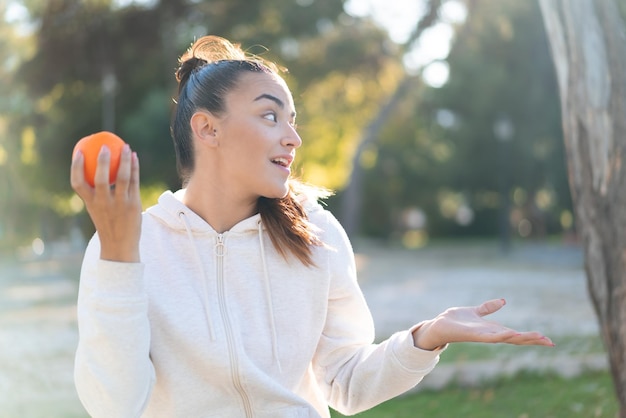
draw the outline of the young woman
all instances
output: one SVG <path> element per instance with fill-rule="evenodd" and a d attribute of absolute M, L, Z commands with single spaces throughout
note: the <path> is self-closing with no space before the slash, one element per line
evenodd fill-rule
<path fill-rule="evenodd" d="M 290 169 L 301 140 L 295 128 L 295 110 L 291 94 L 275 65 L 244 54 L 238 46 L 216 36 L 199 39 L 181 58 L 177 76 L 180 88 L 171 129 L 183 188 L 175 193 L 165 192 L 154 207 L 141 214 L 138 157 L 128 146 L 123 151 L 115 188 L 108 187 L 109 150 L 102 148 L 93 189 L 84 180 L 82 154 L 72 161 L 71 184 L 84 201 L 97 231 L 87 248 L 81 274 L 78 308 L 80 339 L 76 355 L 75 382 L 85 409 L 94 417 L 329 417 L 329 406 L 349 415 L 372 407 L 413 387 L 434 368 L 447 343 L 464 341 L 551 346 L 552 342 L 537 332 L 517 332 L 482 318 L 504 306 L 504 300 L 492 300 L 475 307 L 455 308 L 394 335 L 380 344 L 374 344 L 373 320 L 357 283 L 352 247 L 337 220 L 317 203 L 315 191 L 290 179 Z"/>

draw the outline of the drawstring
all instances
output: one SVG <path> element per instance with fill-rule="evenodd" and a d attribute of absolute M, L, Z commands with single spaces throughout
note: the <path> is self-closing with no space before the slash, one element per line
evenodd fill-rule
<path fill-rule="evenodd" d="M 183 211 L 179 211 L 178 215 L 183 222 L 185 226 L 188 237 L 191 245 L 194 251 L 196 262 L 199 267 L 202 274 L 202 280 L 204 295 L 204 306 L 205 312 L 207 319 L 209 332 L 211 341 L 215 341 L 215 336 L 210 315 L 209 302 L 209 293 L 207 281 L 208 281 L 205 272 L 202 261 L 198 253 L 193 236 L 190 225 L 186 216 Z"/>
<path fill-rule="evenodd" d="M 282 369 L 279 356 L 274 311 L 273 305 L 270 279 L 266 261 L 265 249 L 263 239 L 263 230 L 261 220 L 258 223 L 258 234 L 263 268 L 265 295 L 269 310 L 269 318 L 271 333 L 272 355 L 277 364 L 279 372 L 282 373 Z M 191 246 L 192 246 L 197 265 L 198 265 L 202 274 L 203 281 L 204 301 L 204 308 L 208 323 L 208 327 L 211 341 L 215 341 L 215 335 L 210 315 L 208 282 L 206 276 L 202 261 L 197 250 L 189 222 L 184 211 L 178 213 L 180 219 L 183 221 Z"/>
<path fill-rule="evenodd" d="M 275 319 L 272 298 L 270 279 L 267 267 L 263 238 L 262 222 L 258 220 L 258 233 L 263 269 L 264 276 L 265 294 L 269 309 L 269 318 L 272 336 L 272 353 L 278 367 L 279 372 L 282 373 L 282 369 L 279 356 L 276 332 Z"/>

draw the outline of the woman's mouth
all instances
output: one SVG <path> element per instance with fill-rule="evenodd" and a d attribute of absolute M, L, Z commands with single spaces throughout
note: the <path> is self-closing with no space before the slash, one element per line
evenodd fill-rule
<path fill-rule="evenodd" d="M 274 164 L 287 168 L 290 166 L 290 162 L 288 159 L 279 157 L 271 160 Z"/>

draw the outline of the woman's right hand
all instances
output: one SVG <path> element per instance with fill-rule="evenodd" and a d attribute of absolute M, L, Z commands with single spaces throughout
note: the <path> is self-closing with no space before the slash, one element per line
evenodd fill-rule
<path fill-rule="evenodd" d="M 141 231 L 141 214 L 142 208 L 139 189 L 139 162 L 135 152 L 131 152 L 130 148 L 127 143 L 122 150 L 119 167 L 114 188 L 109 185 L 110 150 L 104 145 L 100 151 L 94 181 L 95 186 L 91 187 L 86 181 L 84 173 L 84 157 L 79 150 L 71 162 L 71 185 L 74 190 L 82 199 L 98 233 L 101 246 L 101 259 L 113 261 L 128 262 L 140 262 L 139 243 Z"/>

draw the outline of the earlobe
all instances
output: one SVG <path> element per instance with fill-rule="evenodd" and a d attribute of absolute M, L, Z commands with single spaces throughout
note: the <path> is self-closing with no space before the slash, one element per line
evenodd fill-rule
<path fill-rule="evenodd" d="M 204 111 L 197 111 L 191 116 L 190 125 L 194 136 L 204 143 L 210 146 L 217 146 L 217 138 L 216 119 L 210 112 Z"/>

